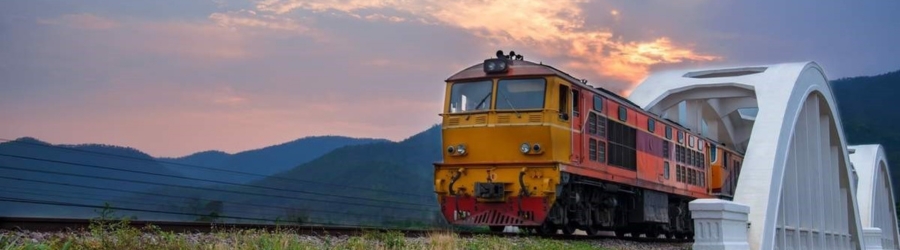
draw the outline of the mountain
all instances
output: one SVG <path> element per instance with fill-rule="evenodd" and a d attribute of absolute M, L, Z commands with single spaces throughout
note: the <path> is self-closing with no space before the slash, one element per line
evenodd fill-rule
<path fill-rule="evenodd" d="M 433 163 L 441 160 L 440 126 L 434 126 L 400 142 L 386 141 L 340 147 L 313 160 L 296 166 L 289 170 L 239 186 L 230 185 L 213 187 L 216 191 L 179 188 L 168 188 L 164 190 L 157 190 L 157 194 L 182 196 L 191 198 L 159 202 L 158 210 L 183 211 L 194 216 L 174 216 L 169 219 L 190 220 L 209 220 L 209 215 L 216 214 L 230 221 L 245 222 L 261 222 L 226 217 L 259 218 L 296 222 L 331 224 L 384 226 L 408 226 L 440 223 L 441 219 L 432 187 Z M 140 196 L 133 199 L 153 199 L 158 197 Z M 211 153 L 207 159 L 215 160 L 218 154 Z"/>
<path fill-rule="evenodd" d="M 12 198 L 61 202 L 80 203 L 88 201 L 92 204 L 102 204 L 102 201 L 126 197 L 131 194 L 117 191 L 147 191 L 160 186 L 130 181 L 120 181 L 115 179 L 136 180 L 166 184 L 185 183 L 179 179 L 165 176 L 180 176 L 180 174 L 160 164 L 152 157 L 136 149 L 110 145 L 93 144 L 73 145 L 54 145 L 34 138 L 26 137 L 0 144 L 0 186 L 4 191 L 1 196 L 8 199 Z M 0 214 L 7 216 L 38 216 L 50 214 L 58 216 L 79 217 L 93 213 L 92 209 L 32 204 L 20 202 L 0 205 Z M 150 175 L 135 172 L 146 172 Z"/>
<path fill-rule="evenodd" d="M 429 223 L 439 221 L 438 209 L 433 190 L 433 163 L 440 161 L 442 156 L 440 126 L 436 125 L 403 141 L 397 142 L 386 142 L 342 147 L 290 170 L 253 183 L 288 190 L 302 190 L 332 195 L 331 197 L 320 195 L 308 195 L 303 197 L 378 205 L 375 207 L 317 202 L 306 202 L 252 197 L 243 201 L 249 203 L 279 202 L 283 204 L 289 204 L 307 212 L 307 216 L 324 221 L 351 223 L 362 223 L 369 222 L 381 225 L 404 222 Z M 350 198 L 338 198 L 337 196 L 366 198 L 370 201 Z M 361 214 L 364 216 L 348 216 L 334 213 Z M 314 213 L 309 210 L 327 211 L 331 213 Z M 298 180 L 314 181 L 315 183 L 297 181 Z"/>
<path fill-rule="evenodd" d="M 844 130 L 849 145 L 872 144 L 880 144 L 884 147 L 889 163 L 894 192 L 899 194 L 900 178 L 900 130 L 894 129 L 896 125 L 900 120 L 900 106 L 895 105 L 894 99 L 900 97 L 900 70 L 880 75 L 837 79 L 831 82 Z"/>
<path fill-rule="evenodd" d="M 290 142 L 258 149 L 241 152 L 232 155 L 219 151 L 205 151 L 178 158 L 158 158 L 162 162 L 186 176 L 200 177 L 233 182 L 246 182 L 259 179 L 280 172 L 285 171 L 314 159 L 337 148 L 353 145 L 390 142 L 383 139 L 355 138 L 336 136 L 317 136 L 298 139 Z M 255 175 L 245 175 L 199 168 L 190 166 L 199 166 L 229 171 L 248 172 Z"/>

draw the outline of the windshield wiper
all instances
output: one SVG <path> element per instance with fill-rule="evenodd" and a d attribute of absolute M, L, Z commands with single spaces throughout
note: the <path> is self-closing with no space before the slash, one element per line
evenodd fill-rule
<path fill-rule="evenodd" d="M 479 104 L 475 106 L 475 110 L 480 110 L 479 107 L 483 105 L 485 102 L 492 94 L 492 92 L 489 92 L 479 103 Z"/>
<path fill-rule="evenodd" d="M 500 96 L 502 96 L 506 101 L 510 107 L 515 113 L 517 116 L 517 118 L 521 118 L 521 116 L 517 111 L 513 105 L 505 95 L 500 92 Z"/>
<path fill-rule="evenodd" d="M 492 92 L 487 93 L 478 104 L 478 105 L 475 106 L 475 110 L 480 110 L 479 107 L 486 102 L 485 101 L 492 95 Z M 471 115 L 471 114 L 467 114 L 465 119 L 468 121 Z"/>

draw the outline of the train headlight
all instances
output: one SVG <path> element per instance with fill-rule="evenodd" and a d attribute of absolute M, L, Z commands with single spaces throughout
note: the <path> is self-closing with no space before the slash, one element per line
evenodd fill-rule
<path fill-rule="evenodd" d="M 520 147 L 520 151 L 521 153 L 526 154 L 531 151 L 531 146 L 527 143 L 523 143 Z"/>
<path fill-rule="evenodd" d="M 454 147 L 453 146 L 449 146 L 447 149 L 447 151 L 449 154 L 453 154 L 456 151 Z"/>
<path fill-rule="evenodd" d="M 459 144 L 456 149 L 456 153 L 460 155 L 464 155 L 466 152 L 466 148 L 464 144 Z"/>
<path fill-rule="evenodd" d="M 488 74 L 501 73 L 506 73 L 509 69 L 509 64 L 508 64 L 506 59 L 500 58 L 497 58 L 493 59 L 489 59 L 485 60 L 483 64 L 483 68 L 484 72 Z"/>

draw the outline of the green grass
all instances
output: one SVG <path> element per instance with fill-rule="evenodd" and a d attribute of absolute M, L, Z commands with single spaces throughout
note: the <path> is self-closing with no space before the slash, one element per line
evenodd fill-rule
<path fill-rule="evenodd" d="M 174 233 L 161 230 L 157 227 L 136 228 L 128 226 L 127 220 L 116 221 L 98 220 L 92 223 L 88 230 L 63 233 L 54 233 L 37 241 L 22 233 L 8 231 L 0 234 L 0 250 L 39 249 L 64 249 L 68 250 L 95 249 L 250 249 L 328 249 L 351 250 L 374 249 L 394 250 L 407 249 L 547 249 L 603 249 L 583 242 L 569 242 L 536 238 L 507 238 L 491 236 L 477 236 L 469 238 L 460 237 L 455 233 L 449 232 L 435 233 L 419 238 L 407 238 L 403 233 L 395 231 L 370 231 L 357 236 L 301 236 L 290 230 L 221 230 L 210 233 Z"/>

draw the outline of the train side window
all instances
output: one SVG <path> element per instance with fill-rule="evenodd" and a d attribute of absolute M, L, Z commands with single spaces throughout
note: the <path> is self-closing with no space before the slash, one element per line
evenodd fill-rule
<path fill-rule="evenodd" d="M 694 153 L 695 157 L 695 166 L 696 166 L 700 167 L 702 163 L 701 162 L 703 161 L 701 157 L 701 155 L 699 151 L 695 151 Z"/>
<path fill-rule="evenodd" d="M 677 182 L 682 182 L 681 170 L 681 166 L 680 165 L 676 165 L 676 178 Z"/>
<path fill-rule="evenodd" d="M 686 183 L 690 184 L 688 185 L 693 185 L 693 178 L 692 172 L 693 170 L 689 168 L 686 168 Z"/>
<path fill-rule="evenodd" d="M 594 96 L 593 101 L 593 108 L 595 111 L 600 112 L 602 113 L 603 109 L 603 98 L 599 96 Z"/>
<path fill-rule="evenodd" d="M 684 132 L 682 131 L 678 131 L 678 142 L 679 144 L 683 144 L 684 142 Z"/>
<path fill-rule="evenodd" d="M 589 157 L 591 161 L 597 161 L 597 141 L 594 139 L 590 139 L 589 142 Z"/>
<path fill-rule="evenodd" d="M 702 152 L 698 151 L 697 154 L 697 163 L 698 167 L 703 168 L 705 160 L 705 156 Z"/>
<path fill-rule="evenodd" d="M 579 117 L 580 105 L 579 105 L 581 100 L 580 98 L 579 91 L 577 90 L 572 90 L 572 94 L 573 102 L 572 101 L 573 107 L 573 116 L 575 117 Z"/>
<path fill-rule="evenodd" d="M 717 159 L 717 147 L 715 144 L 711 144 L 709 147 L 710 155 L 710 163 L 715 163 Z"/>
<path fill-rule="evenodd" d="M 675 155 L 676 161 L 680 163 L 681 161 L 680 148 L 681 147 L 676 145 L 675 149 L 676 149 Z"/>
<path fill-rule="evenodd" d="M 699 176 L 698 174 L 699 172 L 693 169 L 692 170 L 693 185 L 699 185 Z"/>
<path fill-rule="evenodd" d="M 602 138 L 606 138 L 607 132 L 607 119 L 603 116 L 598 116 L 597 119 L 597 128 L 598 136 Z"/>
<path fill-rule="evenodd" d="M 668 180 L 670 177 L 670 173 L 669 175 L 670 169 L 670 163 L 668 161 L 664 161 L 664 170 L 663 168 L 664 174 L 664 178 Z"/>
<path fill-rule="evenodd" d="M 670 157 L 669 141 L 663 140 L 662 143 L 662 155 L 665 159 L 669 159 Z"/>
<path fill-rule="evenodd" d="M 701 176 L 700 182 L 700 186 L 702 187 L 706 187 L 706 177 L 705 172 L 701 172 L 700 176 Z"/>
<path fill-rule="evenodd" d="M 655 120 L 651 119 L 648 119 L 648 130 L 651 132 L 655 132 Z"/>
<path fill-rule="evenodd" d="M 701 162 L 700 167 L 704 169 L 706 168 L 706 161 L 705 157 L 706 155 L 701 152 L 700 156 L 701 160 Z"/>
<path fill-rule="evenodd" d="M 666 136 L 666 140 L 667 139 L 671 140 L 672 138 L 672 129 L 671 127 L 667 125 L 665 129 Z"/>
<path fill-rule="evenodd" d="M 694 146 L 695 138 L 693 136 L 689 135 L 688 136 L 688 143 L 690 148 L 694 148 Z"/>
<path fill-rule="evenodd" d="M 589 134 L 597 134 L 597 115 L 594 113 L 589 113 L 588 122 L 588 126 L 587 124 Z"/>
<path fill-rule="evenodd" d="M 686 148 L 685 151 L 685 163 L 688 165 L 693 165 L 693 161 L 692 163 L 693 158 L 691 152 L 692 154 L 692 151 Z"/>
<path fill-rule="evenodd" d="M 693 166 L 698 167 L 699 165 L 699 160 L 700 162 L 699 156 L 699 152 L 697 151 L 691 150 L 692 158 L 692 164 Z"/>
<path fill-rule="evenodd" d="M 627 108 L 623 106 L 620 106 L 618 110 L 618 119 L 621 121 L 626 122 L 627 120 Z"/>
<path fill-rule="evenodd" d="M 559 88 L 559 116 L 561 120 L 567 121 L 569 120 L 568 113 L 569 113 L 567 109 L 568 109 L 569 105 L 568 99 L 569 91 L 569 87 L 565 85 L 560 85 Z"/>
<path fill-rule="evenodd" d="M 598 141 L 597 148 L 598 158 L 598 162 L 606 164 L 606 143 L 602 141 Z"/>

